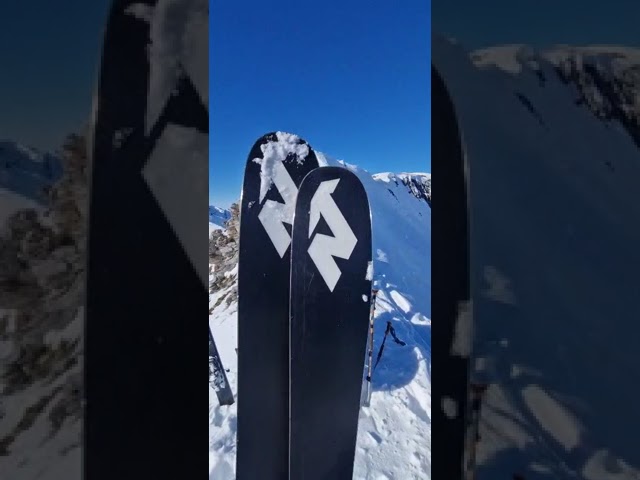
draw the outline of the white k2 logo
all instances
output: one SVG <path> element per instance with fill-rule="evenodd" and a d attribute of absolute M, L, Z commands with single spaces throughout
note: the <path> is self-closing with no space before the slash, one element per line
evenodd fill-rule
<path fill-rule="evenodd" d="M 283 163 L 277 160 L 273 165 L 273 170 L 271 180 L 284 200 L 284 204 L 271 200 L 267 200 L 264 204 L 258 216 L 259 219 L 266 231 L 281 258 L 283 258 L 291 242 L 291 238 L 283 223 L 292 224 L 295 208 L 295 202 L 298 190 L 294 182 Z M 258 201 L 263 202 L 265 191 Z"/>
<path fill-rule="evenodd" d="M 335 179 L 322 182 L 318 187 L 311 201 L 310 207 L 309 238 L 310 238 L 322 215 L 333 233 L 333 237 L 322 234 L 316 234 L 308 249 L 309 255 L 332 293 L 341 275 L 341 272 L 333 257 L 337 257 L 348 260 L 357 244 L 357 239 L 331 195 L 341 179 Z"/>

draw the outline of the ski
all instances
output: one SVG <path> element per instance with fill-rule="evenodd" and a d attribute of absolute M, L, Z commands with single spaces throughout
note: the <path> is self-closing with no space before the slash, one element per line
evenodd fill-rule
<path fill-rule="evenodd" d="M 357 176 L 349 170 L 338 167 L 324 167 L 312 171 L 304 180 L 299 191 L 294 218 L 291 266 L 291 280 L 290 445 L 290 479 L 318 480 L 323 479 L 345 480 L 352 479 L 364 365 L 368 334 L 372 279 L 371 217 L 366 191 Z"/>
<path fill-rule="evenodd" d="M 234 402 L 234 398 L 221 361 L 211 330 L 209 328 L 209 383 L 216 394 L 220 405 L 232 405 Z"/>
<path fill-rule="evenodd" d="M 308 173 L 319 166 L 315 153 L 305 141 L 294 135 L 277 132 L 265 135 L 257 140 L 250 152 L 246 164 L 241 202 L 238 283 L 238 388 L 236 401 L 238 406 L 236 478 L 240 480 L 280 480 L 288 476 L 289 359 L 289 314 L 291 230 L 298 187 Z"/>
<path fill-rule="evenodd" d="M 206 409 L 201 387 L 191 368 L 202 364 L 204 324 L 199 319 L 207 310 L 207 228 L 205 223 L 208 194 L 208 76 L 202 62 L 208 62 L 207 26 L 208 2 L 201 0 L 176 0 L 168 10 L 158 1 L 117 0 L 112 4 L 105 33 L 92 122 L 86 311 L 85 407 L 83 468 L 86 479 L 190 477 L 199 469 L 197 458 L 184 440 L 193 437 L 194 426 L 181 415 L 165 413 L 167 403 L 188 412 Z M 188 50 L 183 47 L 183 38 L 202 39 L 204 43 L 189 44 Z M 171 461 L 150 461 L 151 456 Z"/>
<path fill-rule="evenodd" d="M 438 440 L 432 443 L 432 456 L 439 477 L 455 480 L 463 480 L 468 473 L 465 467 L 469 393 L 469 358 L 471 346 L 472 320 L 471 316 L 468 193 L 466 161 L 453 103 L 441 77 L 432 65 L 431 81 L 432 85 L 432 166 L 437 192 L 432 201 L 432 276 L 433 280 L 432 309 L 433 322 L 432 327 L 432 391 L 434 408 L 432 414 L 432 436 Z"/>

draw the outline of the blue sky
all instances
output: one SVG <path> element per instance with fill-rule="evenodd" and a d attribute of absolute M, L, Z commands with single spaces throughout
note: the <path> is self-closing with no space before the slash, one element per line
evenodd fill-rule
<path fill-rule="evenodd" d="M 66 0 L 62 3 L 45 0 L 28 1 L 3 1 L 0 5 L 0 70 L 2 74 L 0 85 L 0 139 L 7 139 L 21 142 L 43 150 L 55 150 L 67 134 L 77 130 L 89 119 L 93 86 L 97 70 L 102 42 L 103 30 L 109 3 L 105 0 Z"/>
<path fill-rule="evenodd" d="M 483 1 L 471 0 L 438 0 L 433 2 L 432 15 L 432 30 L 453 37 L 471 49 L 507 43 L 523 43 L 538 47 L 544 47 L 556 44 L 568 44 L 579 45 L 600 43 L 633 46 L 640 45 L 638 30 L 640 18 L 640 4 L 637 0 L 579 1 L 570 2 L 554 0 L 487 0 Z"/>
<path fill-rule="evenodd" d="M 258 136 L 273 130 L 286 130 L 303 135 L 316 149 L 373 171 L 430 171 L 429 153 L 430 119 L 429 112 L 430 0 L 369 1 L 277 2 L 212 0 L 210 38 L 211 121 L 210 150 L 211 158 L 210 181 L 213 202 L 224 207 L 239 197 L 243 166 L 250 147 Z M 47 0 L 24 2 L 5 1 L 0 4 L 0 106 L 0 139 L 11 139 L 49 151 L 58 147 L 66 134 L 77 129 L 88 120 L 109 0 L 66 0 L 63 6 Z M 471 48 L 519 42 L 535 45 L 601 43 L 640 45 L 637 29 L 640 7 L 638 0 L 613 0 L 609 2 L 558 2 L 554 0 L 486 0 L 442 0 L 433 3 L 433 29 L 454 36 Z"/>
<path fill-rule="evenodd" d="M 384 171 L 430 171 L 430 2 L 426 0 L 405 0 L 398 2 L 371 0 L 327 1 L 317 2 L 285 1 L 267 2 L 254 0 L 238 2 L 213 0 L 210 11 L 210 202 L 225 207 L 239 198 L 246 157 L 255 140 L 263 134 L 277 129 L 301 135 L 317 150 L 375 172 Z"/>

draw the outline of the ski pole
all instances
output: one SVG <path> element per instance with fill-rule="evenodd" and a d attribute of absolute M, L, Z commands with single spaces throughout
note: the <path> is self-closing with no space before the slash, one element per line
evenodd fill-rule
<path fill-rule="evenodd" d="M 232 405 L 234 401 L 233 395 L 223 366 L 210 328 L 209 329 L 209 367 L 210 375 L 209 382 L 216 394 L 220 405 Z"/>
<path fill-rule="evenodd" d="M 375 311 L 376 299 L 378 291 L 377 289 L 372 289 L 372 297 L 370 314 L 369 337 L 368 364 L 368 370 L 366 379 L 367 381 L 367 386 L 365 403 L 366 407 L 370 405 L 371 387 L 372 365 L 374 363 L 372 362 L 374 342 L 374 315 Z"/>

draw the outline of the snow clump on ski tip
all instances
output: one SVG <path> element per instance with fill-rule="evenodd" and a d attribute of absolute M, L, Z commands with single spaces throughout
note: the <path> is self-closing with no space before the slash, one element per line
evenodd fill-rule
<path fill-rule="evenodd" d="M 252 161 L 261 165 L 260 203 L 263 201 L 271 185 L 276 174 L 275 169 L 277 163 L 285 161 L 290 154 L 295 155 L 298 164 L 302 164 L 309 154 L 309 146 L 305 143 L 300 143 L 300 138 L 296 135 L 283 132 L 276 132 L 277 141 L 269 141 L 260 146 L 263 154 L 263 158 L 256 157 Z M 293 191 L 293 196 L 297 193 Z M 286 194 L 281 191 L 280 194 Z"/>

